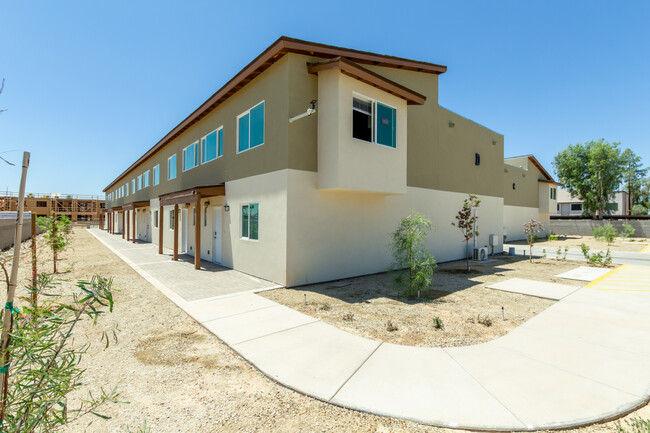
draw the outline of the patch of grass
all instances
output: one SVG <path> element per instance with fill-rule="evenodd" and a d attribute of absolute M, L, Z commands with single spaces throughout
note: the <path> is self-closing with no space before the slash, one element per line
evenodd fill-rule
<path fill-rule="evenodd" d="M 393 324 L 391 320 L 388 320 L 386 323 L 386 330 L 389 332 L 393 332 L 398 330 L 399 328 L 394 324 Z"/>
<path fill-rule="evenodd" d="M 625 420 L 626 426 L 624 428 L 620 420 L 616 424 L 617 432 L 624 433 L 650 433 L 650 420 L 639 417 L 634 417 L 629 420 Z"/>

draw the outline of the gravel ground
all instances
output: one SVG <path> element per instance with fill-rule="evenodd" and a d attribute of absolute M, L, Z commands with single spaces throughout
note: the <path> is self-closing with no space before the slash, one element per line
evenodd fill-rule
<path fill-rule="evenodd" d="M 146 420 L 153 432 L 302 432 L 341 432 L 346 433 L 369 432 L 454 432 L 449 430 L 347 410 L 324 403 L 285 388 L 267 378 L 174 305 L 93 237 L 86 230 L 76 230 L 72 248 L 62 256 L 61 269 L 67 270 L 58 277 L 65 279 L 89 278 L 94 274 L 112 277 L 117 288 L 115 312 L 102 319 L 95 328 L 85 325 L 77 329 L 76 341 L 81 343 L 89 339 L 93 344 L 84 360 L 86 385 L 70 399 L 70 405 L 90 391 L 117 386 L 122 393 L 122 399 L 129 402 L 105 407 L 103 413 L 113 417 L 107 421 L 97 419 L 88 427 L 89 417 L 62 430 L 67 433 L 92 432 L 125 432 L 128 425 L 133 431 Z M 100 342 L 101 330 L 117 328 L 119 340 L 105 350 Z M 578 430 L 586 432 L 616 431 L 613 422 Z M 51 259 L 42 247 L 38 262 L 45 270 L 51 271 Z M 631 414 L 650 418 L 650 406 Z M 30 270 L 24 259 L 21 263 L 21 274 L 24 280 Z M 63 283 L 62 290 L 70 290 L 71 282 Z"/>
<path fill-rule="evenodd" d="M 433 289 L 429 295 L 418 300 L 405 298 L 394 286 L 394 274 L 386 273 L 289 289 L 278 289 L 261 293 L 261 295 L 350 332 L 369 338 L 397 344 L 436 347 L 464 346 L 482 343 L 500 337 L 553 304 L 551 300 L 494 290 L 485 287 L 491 283 L 512 278 L 521 278 L 583 286 L 583 282 L 559 279 L 551 276 L 572 269 L 582 264 L 548 259 L 537 259 L 532 263 L 520 257 L 495 256 L 499 258 L 484 264 L 471 263 L 471 274 L 465 273 L 465 261 L 440 264 L 435 273 Z M 434 317 L 441 318 L 443 329 L 434 326 Z"/>
<path fill-rule="evenodd" d="M 557 240 L 551 241 L 545 239 L 541 239 L 536 242 L 534 246 L 537 247 L 546 248 L 549 257 L 555 258 L 557 248 L 560 247 L 562 248 L 567 247 L 571 249 L 580 249 L 582 243 L 586 244 L 593 250 L 605 250 L 608 248 L 612 251 L 618 251 L 639 252 L 648 245 L 648 239 L 642 238 L 632 238 L 630 239 L 616 238 L 614 242 L 608 245 L 606 242 L 598 240 L 590 236 L 567 235 L 569 236 L 563 236 Z M 527 241 L 514 241 L 507 244 L 523 245 L 527 245 Z"/>

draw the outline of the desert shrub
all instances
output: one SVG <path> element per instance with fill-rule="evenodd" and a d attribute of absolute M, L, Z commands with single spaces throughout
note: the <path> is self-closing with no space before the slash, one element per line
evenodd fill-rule
<path fill-rule="evenodd" d="M 645 206 L 638 204 L 632 207 L 631 211 L 632 215 L 637 216 L 643 216 L 648 215 L 648 210 Z"/>
<path fill-rule="evenodd" d="M 545 259 L 547 258 L 547 253 L 545 247 L 542 251 L 543 255 L 542 253 L 542 258 Z"/>
<path fill-rule="evenodd" d="M 627 223 L 623 223 L 622 225 L 623 229 L 621 233 L 622 236 L 626 238 L 630 238 L 634 236 L 635 232 L 634 228 L 631 224 Z"/>
<path fill-rule="evenodd" d="M 591 254 L 589 253 L 590 249 L 586 244 L 582 243 L 581 248 L 583 254 L 585 258 L 589 263 L 591 265 L 605 266 L 609 266 L 612 262 L 611 252 L 609 248 L 607 249 L 606 253 L 601 252 Z"/>
<path fill-rule="evenodd" d="M 490 316 L 481 316 L 480 313 L 477 317 L 477 323 L 487 327 L 491 327 L 493 324 L 492 320 L 488 317 Z"/>
<path fill-rule="evenodd" d="M 389 332 L 393 332 L 398 330 L 398 327 L 394 324 L 393 324 L 391 320 L 388 320 L 386 324 L 386 330 Z"/>
<path fill-rule="evenodd" d="M 81 344 L 75 340 L 74 329 L 79 322 L 86 319 L 95 324 L 100 316 L 113 309 L 112 280 L 97 276 L 88 281 L 79 281 L 75 284 L 78 290 L 70 302 L 59 295 L 43 293 L 45 301 L 38 305 L 25 306 L 21 312 L 4 309 L 2 315 L 10 311 L 14 316 L 14 325 L 9 346 L 2 354 L 4 359 L 10 359 L 11 363 L 6 365 L 8 378 L 5 400 L 5 409 L 2 421 L 2 432 L 49 432 L 58 431 L 59 427 L 72 422 L 85 415 L 91 414 L 104 419 L 109 418 L 97 412 L 103 404 L 109 402 L 118 403 L 119 393 L 114 389 L 109 391 L 101 390 L 99 395 L 90 395 L 77 406 L 72 407 L 67 404 L 67 394 L 82 387 L 84 370 L 80 364 L 83 356 L 89 348 L 89 343 Z M 51 279 L 39 279 L 44 285 L 40 289 L 50 288 Z M 110 341 L 108 333 L 103 331 L 101 339 L 108 346 Z"/>
<path fill-rule="evenodd" d="M 354 320 L 354 313 L 347 313 L 342 316 L 342 320 L 346 321 L 350 321 Z"/>
<path fill-rule="evenodd" d="M 548 240 L 551 241 L 555 241 L 559 239 L 559 236 L 552 232 L 551 232 L 548 237 Z"/>
<path fill-rule="evenodd" d="M 592 232 L 592 234 L 596 239 L 607 242 L 609 245 L 613 242 L 618 235 L 618 233 L 611 223 L 608 223 L 604 225 L 596 228 Z"/>
<path fill-rule="evenodd" d="M 442 320 L 437 316 L 434 316 L 433 321 L 433 325 L 435 329 L 440 330 L 444 330 L 444 324 Z"/>
<path fill-rule="evenodd" d="M 624 433 L 650 433 L 650 419 L 644 419 L 640 417 L 633 417 L 629 420 L 625 420 L 626 426 L 624 428 L 620 420 L 616 424 L 617 432 Z"/>
<path fill-rule="evenodd" d="M 330 311 L 331 309 L 331 305 L 330 307 L 329 303 L 324 303 L 319 305 L 318 310 L 323 311 Z"/>
<path fill-rule="evenodd" d="M 398 273 L 395 279 L 396 286 L 404 289 L 406 295 L 410 297 L 416 294 L 420 295 L 420 291 L 427 293 L 433 281 L 434 270 L 437 266 L 435 259 L 424 245 L 428 230 L 432 229 L 431 222 L 413 210 L 410 215 L 402 219 L 397 229 L 392 235 L 392 254 L 395 261 L 394 267 Z"/>

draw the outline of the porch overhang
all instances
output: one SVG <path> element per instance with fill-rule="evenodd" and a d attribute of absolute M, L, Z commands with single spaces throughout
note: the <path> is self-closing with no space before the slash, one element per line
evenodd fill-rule
<path fill-rule="evenodd" d="M 166 194 L 159 196 L 160 204 L 162 206 L 181 204 L 197 203 L 202 198 L 217 196 L 225 196 L 225 184 L 213 186 L 198 187 Z"/>
<path fill-rule="evenodd" d="M 149 201 L 137 201 L 139 202 L 134 202 L 126 204 L 123 205 L 123 209 L 126 210 L 134 210 L 135 208 L 139 208 L 146 207 L 150 205 Z"/>

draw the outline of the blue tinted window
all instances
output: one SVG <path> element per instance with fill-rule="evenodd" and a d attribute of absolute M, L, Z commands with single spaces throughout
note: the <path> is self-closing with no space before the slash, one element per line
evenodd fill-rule
<path fill-rule="evenodd" d="M 377 103 L 377 127 L 377 143 L 394 148 L 396 147 L 396 110 L 380 103 Z"/>
<path fill-rule="evenodd" d="M 175 178 L 177 173 L 176 160 L 176 155 L 173 155 L 168 161 L 168 179 L 170 180 Z"/>
<path fill-rule="evenodd" d="M 153 169 L 153 185 L 158 185 L 159 183 L 160 178 L 159 177 L 159 170 L 160 166 L 158 165 L 156 165 Z"/>
<path fill-rule="evenodd" d="M 183 171 L 189 170 L 197 165 L 196 143 L 194 143 L 189 146 L 183 150 Z"/>
<path fill-rule="evenodd" d="M 218 156 L 222 156 L 223 154 L 223 128 L 218 131 Z"/>
<path fill-rule="evenodd" d="M 202 161 L 207 162 L 217 158 L 217 143 L 218 135 L 216 130 L 202 139 Z"/>
<path fill-rule="evenodd" d="M 257 146 L 263 144 L 264 140 L 264 102 L 255 107 L 250 110 L 250 147 L 252 148 Z"/>
<path fill-rule="evenodd" d="M 239 118 L 238 123 L 238 153 L 249 149 L 250 145 L 249 140 L 249 113 Z"/>

